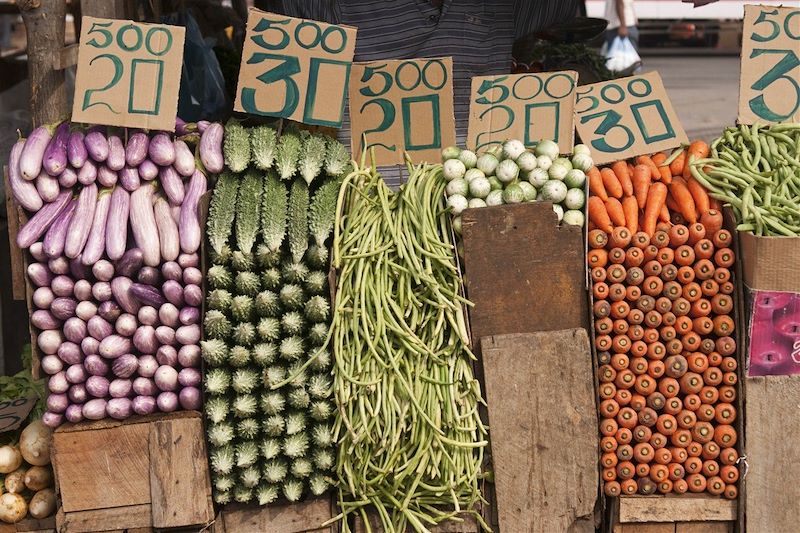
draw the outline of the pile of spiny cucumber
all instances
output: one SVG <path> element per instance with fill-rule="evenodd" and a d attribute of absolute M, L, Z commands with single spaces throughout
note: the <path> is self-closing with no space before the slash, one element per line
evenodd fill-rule
<path fill-rule="evenodd" d="M 331 366 L 330 354 L 320 351 L 328 337 L 331 309 L 328 281 L 329 253 L 326 244 L 336 220 L 336 204 L 343 176 L 351 169 L 348 151 L 337 140 L 319 134 L 287 129 L 280 137 L 270 126 L 246 127 L 233 120 L 226 125 L 223 146 L 225 165 L 213 193 L 207 225 L 211 261 L 206 276 L 208 288 L 202 350 L 205 363 L 206 413 L 215 501 L 220 504 L 255 501 L 264 506 L 280 498 L 295 502 L 307 494 L 321 495 L 332 485 L 331 470 L 335 463 Z M 302 368 L 315 355 L 312 363 Z"/>

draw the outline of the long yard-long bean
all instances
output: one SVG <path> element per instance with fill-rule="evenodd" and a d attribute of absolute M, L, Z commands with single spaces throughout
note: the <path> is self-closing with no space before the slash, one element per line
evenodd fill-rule
<path fill-rule="evenodd" d="M 482 499 L 479 488 L 487 433 L 477 411 L 482 392 L 472 370 L 473 355 L 469 349 L 463 308 L 470 303 L 460 295 L 460 275 L 454 261 L 449 216 L 444 207 L 444 186 L 441 165 L 410 166 L 410 179 L 396 192 L 389 189 L 373 168 L 358 168 L 345 179 L 340 195 L 340 217 L 336 224 L 333 261 L 338 275 L 335 310 L 329 345 L 334 355 L 334 391 L 338 406 L 336 427 L 339 448 L 337 468 L 344 531 L 348 531 L 346 516 L 359 513 L 369 529 L 366 512 L 373 508 L 386 532 L 422 531 L 461 512 L 472 512 Z"/>
<path fill-rule="evenodd" d="M 731 205 L 737 216 L 739 231 L 749 231 L 760 236 L 800 236 L 800 123 L 766 126 L 757 124 L 727 128 L 721 137 L 712 143 L 710 157 L 689 162 L 692 176 L 708 189 L 712 197 Z"/>

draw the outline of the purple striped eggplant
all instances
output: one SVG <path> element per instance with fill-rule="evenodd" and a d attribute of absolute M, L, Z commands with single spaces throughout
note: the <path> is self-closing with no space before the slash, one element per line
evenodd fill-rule
<path fill-rule="evenodd" d="M 52 126 L 40 126 L 33 130 L 26 140 L 25 145 L 20 156 L 20 171 L 24 180 L 33 180 L 38 177 L 42 169 L 42 165 L 45 151 L 52 137 Z"/>
<path fill-rule="evenodd" d="M 118 179 L 117 172 L 112 170 L 105 165 L 101 165 L 98 170 L 97 175 L 97 182 L 102 186 L 107 187 L 111 187 L 115 185 Z"/>
<path fill-rule="evenodd" d="M 146 133 L 142 132 L 136 132 L 129 137 L 125 148 L 125 163 L 133 168 L 141 164 L 146 159 L 148 150 L 149 139 Z"/>
<path fill-rule="evenodd" d="M 37 211 L 42 207 L 43 203 L 35 184 L 24 179 L 20 172 L 19 165 L 20 157 L 26 141 L 18 140 L 12 148 L 9 158 L 8 169 L 8 179 L 12 194 L 16 201 L 25 209 L 33 212 Z"/>
<path fill-rule="evenodd" d="M 140 249 L 136 248 L 132 248 L 124 252 L 123 256 L 115 263 L 114 267 L 116 275 L 127 277 L 132 277 L 139 271 L 143 264 L 143 255 Z"/>
<path fill-rule="evenodd" d="M 80 183 L 84 185 L 88 185 L 94 183 L 97 177 L 97 168 L 94 162 L 90 160 L 86 160 L 83 165 L 78 172 L 77 178 Z"/>
<path fill-rule="evenodd" d="M 206 176 L 200 171 L 196 170 L 189 181 L 187 192 L 181 206 L 179 227 L 180 235 L 180 246 L 182 251 L 189 254 L 194 253 L 199 249 L 202 238 L 201 228 L 198 216 L 198 206 L 201 196 L 206 192 L 207 186 Z"/>
<path fill-rule="evenodd" d="M 173 166 L 178 173 L 179 174 L 184 177 L 190 177 L 194 172 L 196 167 L 194 155 L 186 143 L 182 140 L 179 139 L 174 142 L 175 155 L 175 159 Z"/>
<path fill-rule="evenodd" d="M 79 131 L 73 131 L 68 138 L 67 149 L 67 155 L 69 163 L 73 168 L 80 169 L 86 161 L 89 156 L 84 143 L 84 134 Z"/>
<path fill-rule="evenodd" d="M 139 188 L 141 182 L 140 181 L 139 173 L 136 167 L 125 166 L 118 174 L 120 185 L 128 191 L 132 192 Z"/>
<path fill-rule="evenodd" d="M 215 174 L 222 172 L 224 159 L 222 152 L 222 144 L 224 129 L 222 124 L 216 122 L 209 125 L 202 134 L 199 143 L 199 151 L 201 162 L 208 172 Z"/>
<path fill-rule="evenodd" d="M 61 192 L 56 200 L 46 205 L 35 214 L 25 225 L 19 232 L 17 236 L 17 243 L 19 247 L 25 249 L 29 247 L 39 239 L 71 201 L 71 190 L 65 190 Z"/>
<path fill-rule="evenodd" d="M 185 194 L 185 189 L 184 184 L 181 178 L 172 166 L 160 167 L 159 175 L 159 179 L 161 187 L 169 201 L 174 205 L 179 205 L 183 202 Z"/>
<path fill-rule="evenodd" d="M 48 258 L 53 258 L 58 257 L 63 253 L 67 235 L 67 231 L 78 203 L 77 199 L 73 199 L 60 213 L 58 217 L 48 229 L 43 242 L 43 249 Z"/>
<path fill-rule="evenodd" d="M 158 133 L 151 138 L 148 148 L 148 154 L 150 159 L 159 166 L 167 166 L 172 165 L 175 159 L 175 148 L 172 141 L 168 135 L 162 132 L 163 133 Z"/>
<path fill-rule="evenodd" d="M 68 167 L 59 175 L 58 180 L 59 185 L 63 188 L 72 188 L 77 182 L 77 173 L 72 167 Z"/>
<path fill-rule="evenodd" d="M 164 261 L 174 261 L 179 255 L 181 250 L 178 226 L 172 216 L 168 202 L 162 196 L 156 199 L 153 207 L 156 225 L 158 229 L 161 256 Z"/>
<path fill-rule="evenodd" d="M 130 195 L 130 223 L 136 245 L 142 251 L 145 265 L 156 267 L 161 261 L 159 240 L 152 203 L 153 186 L 143 186 Z"/>
<path fill-rule="evenodd" d="M 50 176 L 43 170 L 36 179 L 35 183 L 38 194 L 44 202 L 51 202 L 57 197 L 61 189 L 57 178 Z"/>
<path fill-rule="evenodd" d="M 57 127 L 53 136 L 48 144 L 44 154 L 42 165 L 45 171 L 51 176 L 58 176 L 64 171 L 67 166 L 67 145 L 70 133 L 70 126 L 68 122 L 63 122 Z"/>
<path fill-rule="evenodd" d="M 150 181 L 154 179 L 158 176 L 158 166 L 154 163 L 148 159 L 146 159 L 138 166 L 138 170 L 139 176 L 142 180 L 146 181 Z"/>
<path fill-rule="evenodd" d="M 64 249 L 65 255 L 69 258 L 76 258 L 83 250 L 93 223 L 94 214 L 97 202 L 98 190 L 96 184 L 83 187 L 79 195 L 76 210 L 70 223 Z"/>
<path fill-rule="evenodd" d="M 95 130 L 86 134 L 84 141 L 85 146 L 90 157 L 95 161 L 99 163 L 103 163 L 107 160 L 109 153 L 109 146 L 108 141 L 104 134 L 100 131 Z"/>
<path fill-rule="evenodd" d="M 104 189 L 99 192 L 90 230 L 81 257 L 81 262 L 87 266 L 93 265 L 100 260 L 105 250 L 106 226 L 111 201 L 112 189 Z"/>
<path fill-rule="evenodd" d="M 201 120 L 196 123 L 197 130 L 201 133 L 201 134 L 205 132 L 205 131 L 211 124 L 212 123 L 206 120 Z"/>
<path fill-rule="evenodd" d="M 120 138 L 115 135 L 110 135 L 108 138 L 109 152 L 106 162 L 107 167 L 115 172 L 120 170 L 125 166 L 126 160 L 125 148 Z"/>
<path fill-rule="evenodd" d="M 106 225 L 105 248 L 109 259 L 114 260 L 120 259 L 125 253 L 127 245 L 128 224 L 130 201 L 130 195 L 123 187 L 116 187 L 112 193 Z"/>

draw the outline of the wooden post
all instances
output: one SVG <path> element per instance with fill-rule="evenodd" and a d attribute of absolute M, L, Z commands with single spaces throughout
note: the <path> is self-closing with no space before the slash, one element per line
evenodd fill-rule
<path fill-rule="evenodd" d="M 66 118 L 69 112 L 65 83 L 65 72 L 55 70 L 53 58 L 58 56 L 59 50 L 64 47 L 66 2 L 62 0 L 18 0 L 18 5 L 26 27 L 27 38 L 31 117 L 34 127 Z"/>
<path fill-rule="evenodd" d="M 119 19 L 125 17 L 125 4 L 124 0 L 81 0 L 81 9 L 82 15 L 102 18 Z"/>

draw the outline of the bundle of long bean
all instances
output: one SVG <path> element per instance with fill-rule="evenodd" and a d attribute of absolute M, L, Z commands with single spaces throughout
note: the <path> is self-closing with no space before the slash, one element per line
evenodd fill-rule
<path fill-rule="evenodd" d="M 800 236 L 800 122 L 767 126 L 757 124 L 727 128 L 721 137 L 711 144 L 711 157 L 695 160 L 690 164 L 692 175 L 709 190 L 711 196 L 732 206 L 740 223 L 737 229 L 750 232 L 760 236 Z"/>
<path fill-rule="evenodd" d="M 411 167 L 409 180 L 398 192 L 391 191 L 373 168 L 358 168 L 346 178 L 340 194 L 340 218 L 336 223 L 334 262 L 339 274 L 330 345 L 335 358 L 334 390 L 339 409 L 336 421 L 339 447 L 337 467 L 340 489 L 341 519 L 357 511 L 367 524 L 367 509 L 375 509 L 385 531 L 424 530 L 461 512 L 474 512 L 474 506 L 482 499 L 479 488 L 486 431 L 479 418 L 478 405 L 482 402 L 479 384 L 473 374 L 462 305 L 469 304 L 459 293 L 461 280 L 454 258 L 449 217 L 444 207 L 444 186 L 441 164 Z"/>

